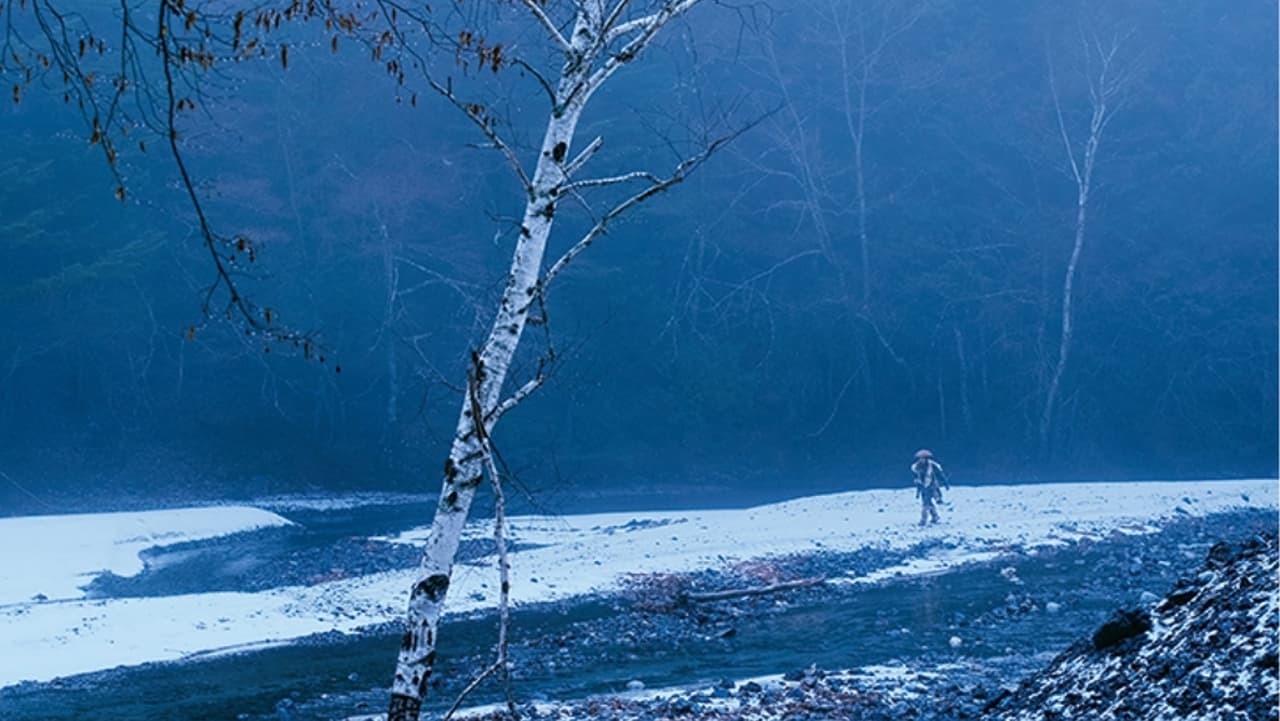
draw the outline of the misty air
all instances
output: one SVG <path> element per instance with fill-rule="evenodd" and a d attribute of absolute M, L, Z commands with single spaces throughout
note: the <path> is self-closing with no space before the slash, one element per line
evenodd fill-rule
<path fill-rule="evenodd" d="M 1280 704 L 1278 306 L 1277 6 L 1264 2 L 853 0 L 116 0 L 0 0 L 0 694 L 3 721 L 580 721 L 1167 721 L 1277 721 Z"/>

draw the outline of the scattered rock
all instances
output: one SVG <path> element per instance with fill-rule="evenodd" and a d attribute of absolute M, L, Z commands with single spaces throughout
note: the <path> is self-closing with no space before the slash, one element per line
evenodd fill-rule
<path fill-rule="evenodd" d="M 1115 612 L 1110 619 L 1099 628 L 1093 636 L 1092 640 L 1094 648 L 1100 650 L 1110 648 L 1130 639 L 1146 633 L 1151 627 L 1151 620 L 1149 615 L 1146 611 L 1139 609 L 1123 609 Z"/>
<path fill-rule="evenodd" d="M 1275 719 L 1280 702 L 1280 683 L 1277 679 L 1277 592 L 1280 588 L 1280 553 L 1274 533 L 1268 532 L 1240 543 L 1214 545 L 1205 563 L 1211 570 L 1179 582 L 1171 593 L 1151 611 L 1121 609 L 1086 642 L 1077 643 L 1056 658 L 1045 670 L 1024 680 L 1016 691 L 992 701 L 983 708 L 983 718 L 995 721 L 1046 721 L 1050 719 L 1095 719 L 1105 721 L 1128 719 Z M 1157 634 L 1146 633 L 1154 626 L 1160 629 Z"/>

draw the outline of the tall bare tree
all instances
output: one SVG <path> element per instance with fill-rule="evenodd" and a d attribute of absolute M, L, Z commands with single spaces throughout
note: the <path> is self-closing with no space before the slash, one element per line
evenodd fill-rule
<path fill-rule="evenodd" d="M 1129 37 L 1116 34 L 1105 40 L 1094 30 L 1081 28 L 1079 32 L 1079 55 L 1088 102 L 1088 120 L 1083 133 L 1074 139 L 1070 121 L 1064 110 L 1051 55 L 1048 75 L 1057 129 L 1061 139 L 1076 192 L 1073 242 L 1062 285 L 1060 334 L 1057 355 L 1049 379 L 1039 420 L 1038 437 L 1041 455 L 1051 454 L 1055 418 L 1073 338 L 1075 286 L 1079 265 L 1086 241 L 1090 208 L 1095 190 L 1095 174 L 1100 150 L 1106 129 L 1122 105 L 1131 70 L 1121 62 L 1120 53 Z"/>
<path fill-rule="evenodd" d="M 552 52 L 537 55 L 524 52 L 499 61 L 506 51 L 498 44 L 479 54 L 483 61 L 511 63 L 531 73 L 544 91 L 548 105 L 544 131 L 531 172 L 485 106 L 460 97 L 451 85 L 429 78 L 432 88 L 472 120 L 491 147 L 504 155 L 522 190 L 524 207 L 506 283 L 487 338 L 473 354 L 472 397 L 462 403 L 450 452 L 445 462 L 443 484 L 431 532 L 410 597 L 406 625 L 391 692 L 388 721 L 416 720 L 435 664 L 439 626 L 463 527 L 484 473 L 487 452 L 483 439 L 491 435 L 494 423 L 542 383 L 541 370 L 510 394 L 503 390 L 526 324 L 541 305 L 549 284 L 624 213 L 677 183 L 719 147 L 723 139 L 712 142 L 662 176 L 643 169 L 602 177 L 587 177 L 583 171 L 604 144 L 598 136 L 577 151 L 573 148 L 578 125 L 590 100 L 619 69 L 635 60 L 669 24 L 699 4 L 700 0 L 653 0 L 648 2 L 581 0 L 553 4 L 524 0 L 517 5 L 540 27 Z M 544 257 L 558 210 L 564 202 L 586 204 L 593 219 L 587 231 L 556 260 L 544 267 Z M 602 212 L 591 209 L 590 195 L 632 188 L 608 200 Z M 554 59 L 541 64 L 536 59 L 549 55 Z"/>

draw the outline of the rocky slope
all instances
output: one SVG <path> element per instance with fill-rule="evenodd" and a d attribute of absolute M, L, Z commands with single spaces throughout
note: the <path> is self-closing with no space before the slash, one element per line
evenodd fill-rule
<path fill-rule="evenodd" d="M 1166 597 L 1149 609 L 1120 610 L 1088 639 L 1080 641 L 1058 656 L 1045 670 L 1025 680 L 1017 689 L 988 705 L 984 717 L 1012 721 L 1064 721 L 1068 719 L 1129 720 L 1201 719 L 1207 721 L 1272 721 L 1278 718 L 1277 642 L 1277 538 L 1267 533 L 1239 543 L 1219 543 L 1211 549 L 1204 569 L 1194 577 L 1182 579 Z"/>

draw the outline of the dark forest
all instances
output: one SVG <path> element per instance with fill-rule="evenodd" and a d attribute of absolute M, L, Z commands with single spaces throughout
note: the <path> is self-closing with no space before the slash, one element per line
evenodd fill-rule
<path fill-rule="evenodd" d="M 1275 3 L 1113 2 L 1105 4 L 883 0 L 865 4 L 805 0 L 707 6 L 676 23 L 646 57 L 644 73 L 622 74 L 594 100 L 579 137 L 607 136 L 602 172 L 676 164 L 685 148 L 728 127 L 747 128 L 679 185 L 623 219 L 566 270 L 512 371 L 515 384 L 554 348 L 547 380 L 495 433 L 494 444 L 534 499 L 636 493 L 714 494 L 725 503 L 809 491 L 905 485 L 914 450 L 931 447 L 959 483 L 1274 476 L 1277 471 L 1277 58 Z M 201 107 L 184 118 L 184 150 L 210 218 L 256 241 L 259 256 L 240 282 L 256 303 L 317 340 L 314 351 L 260 338 L 204 301 L 215 276 L 172 161 L 142 128 L 115 165 L 128 192 L 118 201 L 116 178 L 56 79 L 37 78 L 0 113 L 0 514 L 335 490 L 435 491 L 472 352 L 488 327 L 517 231 L 511 179 L 469 122 L 428 91 L 400 86 L 355 44 L 334 50 L 320 27 L 297 26 L 286 69 L 274 59 L 237 64 L 209 77 Z M 504 107 L 500 120 L 527 155 L 537 148 L 539 88 L 519 71 L 463 69 Z M 585 221 L 566 214 L 560 251 Z M 1070 276 L 1070 335 L 1064 345 L 1064 291 Z"/>

